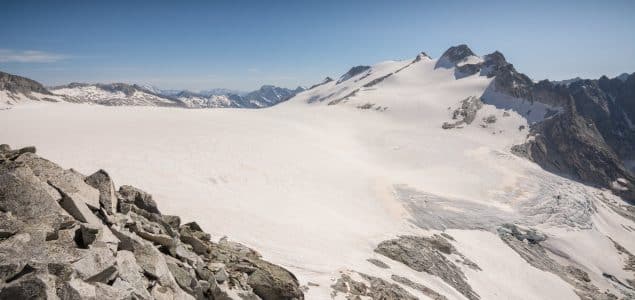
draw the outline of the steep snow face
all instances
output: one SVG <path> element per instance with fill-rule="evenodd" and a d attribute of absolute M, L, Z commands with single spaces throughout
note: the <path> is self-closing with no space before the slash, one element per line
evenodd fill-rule
<path fill-rule="evenodd" d="M 625 283 L 634 273 L 619 268 L 624 258 L 609 241 L 608 236 L 634 254 L 632 235 L 635 223 L 610 209 L 622 201 L 608 193 L 547 173 L 535 165 L 510 153 L 510 147 L 526 139 L 528 120 L 524 115 L 485 103 L 475 113 L 473 122 L 451 129 L 442 129 L 443 122 L 451 121 L 465 98 L 482 96 L 493 79 L 477 75 L 455 79 L 453 68 L 435 68 L 436 61 L 423 56 L 411 61 L 389 61 L 376 64 L 342 82 L 327 81 L 279 105 L 263 110 L 178 110 L 148 107 L 112 107 L 66 104 L 23 105 L 0 113 L 0 140 L 16 147 L 35 144 L 42 155 L 87 174 L 101 168 L 108 170 L 113 177 L 152 192 L 164 213 L 184 216 L 185 221 L 196 219 L 208 233 L 222 232 L 259 250 L 267 259 L 286 266 L 297 275 L 302 284 L 318 283 L 309 287 L 307 299 L 330 299 L 332 285 L 342 270 L 353 270 L 391 281 L 393 273 L 420 283 L 451 299 L 466 299 L 458 290 L 434 275 L 417 271 L 373 251 L 380 242 L 405 234 L 429 236 L 442 230 L 454 237 L 453 246 L 480 268 L 456 264 L 480 299 L 578 299 L 573 286 L 557 275 L 531 265 L 497 236 L 495 228 L 505 221 L 535 227 L 547 233 L 550 258 L 565 265 L 574 265 L 589 274 L 592 284 L 619 294 L 619 287 L 601 273 L 605 272 Z M 367 261 L 368 257 L 381 260 L 391 268 L 385 270 Z M 427 299 L 421 292 L 404 286 L 411 294 Z"/>
<path fill-rule="evenodd" d="M 115 88 L 105 88 L 100 85 L 70 85 L 64 87 L 52 88 L 51 92 L 58 95 L 64 96 L 68 102 L 83 103 L 91 103 L 112 106 L 174 106 L 178 104 L 174 100 L 163 97 L 153 93 L 140 87 L 130 86 L 126 86 L 127 90 Z"/>

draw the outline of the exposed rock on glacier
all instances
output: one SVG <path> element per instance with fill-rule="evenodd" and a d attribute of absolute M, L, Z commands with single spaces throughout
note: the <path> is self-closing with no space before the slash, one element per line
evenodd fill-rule
<path fill-rule="evenodd" d="M 454 255 L 465 264 L 469 264 L 472 268 L 479 269 L 478 266 L 468 260 L 461 254 L 444 238 L 437 235 L 431 237 L 413 236 L 402 236 L 396 239 L 381 242 L 377 247 L 375 251 L 389 258 L 404 264 L 416 271 L 425 272 L 439 277 L 449 285 L 453 287 L 467 298 L 472 300 L 481 298 L 478 294 L 472 290 L 471 286 L 467 283 L 467 278 L 458 266 L 447 257 Z"/>
<path fill-rule="evenodd" d="M 383 279 L 371 276 L 366 274 L 354 272 L 341 272 L 340 277 L 331 287 L 333 290 L 332 297 L 342 294 L 348 299 L 362 299 L 361 297 L 377 300 L 395 300 L 399 299 L 414 300 L 418 299 L 397 284 L 389 282 Z"/>
<path fill-rule="evenodd" d="M 585 300 L 598 299 L 617 299 L 617 296 L 608 292 L 602 291 L 591 282 L 587 273 L 574 265 L 564 265 L 553 259 L 549 252 L 540 244 L 547 239 L 547 236 L 534 229 L 528 228 L 522 228 L 512 224 L 505 224 L 498 229 L 499 237 L 524 259 L 533 266 L 541 270 L 553 273 L 572 285 L 580 298 Z M 635 293 L 633 293 L 626 288 L 623 292 L 625 296 L 630 297 L 635 296 Z"/>
<path fill-rule="evenodd" d="M 474 120 L 477 112 L 482 107 L 482 103 L 480 99 L 472 96 L 462 100 L 457 108 L 452 111 L 452 119 L 457 121 L 451 122 L 445 122 L 442 126 L 443 129 L 447 129 L 456 128 L 464 124 L 470 125 Z"/>

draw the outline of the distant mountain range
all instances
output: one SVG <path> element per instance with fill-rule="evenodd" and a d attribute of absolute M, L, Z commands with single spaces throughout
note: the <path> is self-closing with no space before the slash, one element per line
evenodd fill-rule
<path fill-rule="evenodd" d="M 274 105 L 289 99 L 305 89 L 299 87 L 293 90 L 270 85 L 266 85 L 257 90 L 246 93 L 234 90 L 219 88 L 195 92 L 184 90 L 163 90 L 150 85 L 144 85 L 120 83 L 100 84 L 71 83 L 67 85 L 57 86 L 49 88 L 50 93 L 64 97 L 65 102 L 88 102 L 102 105 L 117 106 L 125 105 L 138 106 L 171 106 L 193 108 L 262 108 Z"/>
<path fill-rule="evenodd" d="M 48 88 L 33 80 L 8 73 L 0 72 L 0 104 L 9 105 L 27 101 L 39 101 L 83 103 L 90 103 L 111 106 L 151 106 L 197 108 L 262 108 L 271 106 L 287 100 L 305 89 L 301 87 L 291 89 L 268 85 L 263 85 L 260 89 L 249 92 L 244 92 L 228 89 L 218 88 L 194 92 L 186 90 L 163 90 L 150 85 L 145 85 L 122 83 L 72 83 Z"/>

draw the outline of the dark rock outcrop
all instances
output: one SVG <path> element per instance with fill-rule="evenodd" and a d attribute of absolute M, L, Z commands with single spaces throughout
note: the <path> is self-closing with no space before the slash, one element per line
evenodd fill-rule
<path fill-rule="evenodd" d="M 461 45 L 448 49 L 437 63 L 437 67 L 455 68 L 455 77 L 459 79 L 476 74 L 494 79 L 481 97 L 484 103 L 505 106 L 504 101 L 528 102 L 532 105 L 538 102 L 548 109 L 544 117 L 532 123 L 530 138 L 526 144 L 513 147 L 513 151 L 532 160 L 547 170 L 596 187 L 609 188 L 629 202 L 635 201 L 635 174 L 625 166 L 625 162 L 635 162 L 635 74 L 625 75 L 610 79 L 605 76 L 597 80 L 589 80 L 579 79 L 562 83 L 545 80 L 536 83 L 526 75 L 517 71 L 512 64 L 507 62 L 503 54 L 497 51 L 484 56 L 479 63 L 464 63 L 466 58 L 474 54 L 467 46 Z M 453 128 L 458 124 L 447 123 L 442 126 L 446 129 Z M 501 94 L 508 100 L 501 101 Z M 510 103 L 509 108 L 518 105 Z M 517 111 L 522 115 L 527 112 Z"/>
<path fill-rule="evenodd" d="M 370 69 L 372 67 L 368 66 L 356 66 L 354 67 L 353 67 L 339 78 L 337 82 L 337 84 L 339 84 L 349 79 L 366 71 Z"/>
<path fill-rule="evenodd" d="M 106 172 L 101 170 L 87 177 L 70 170 L 66 170 L 34 154 L 34 148 L 14 150 L 3 144 L 0 148 L 0 299 L 43 299 L 48 298 L 79 299 L 231 299 L 238 297 L 245 299 L 304 299 L 303 294 L 294 275 L 283 268 L 263 260 L 257 252 L 243 245 L 223 239 L 215 243 L 195 222 L 181 225 L 179 217 L 162 215 L 150 194 L 130 186 L 122 186 L 116 193 L 112 181 Z"/>
<path fill-rule="evenodd" d="M 401 236 L 395 239 L 385 241 L 380 243 L 374 251 L 394 260 L 402 263 L 416 271 L 428 273 L 439 277 L 449 285 L 453 287 L 467 298 L 473 300 L 480 299 L 480 297 L 470 286 L 465 275 L 457 265 L 445 256 L 455 254 L 462 258 L 464 264 L 476 270 L 480 270 L 480 268 L 460 254 L 449 241 L 440 235 L 435 235 L 431 237 L 413 236 Z"/>
<path fill-rule="evenodd" d="M 456 46 L 451 47 L 444 52 L 435 65 L 435 69 L 440 68 L 450 68 L 454 67 L 459 63 L 464 61 L 471 56 L 475 56 L 474 52 L 465 44 L 461 44 Z"/>
<path fill-rule="evenodd" d="M 334 299 L 339 294 L 343 294 L 348 299 L 363 299 L 361 298 L 376 300 L 414 300 L 418 299 L 400 286 L 380 278 L 361 273 L 350 273 L 342 272 L 342 273 L 335 283 L 330 287 L 333 289 L 332 296 Z M 352 274 L 359 275 L 360 279 L 357 280 L 351 277 Z"/>
<path fill-rule="evenodd" d="M 606 142 L 603 136 L 598 129 L 592 119 L 585 118 L 577 112 L 574 100 L 572 100 L 564 113 L 558 115 L 533 126 L 530 134 L 533 138 L 526 143 L 512 148 L 515 153 L 529 158 L 547 170 L 559 174 L 596 186 L 609 188 L 627 200 L 635 201 L 635 177 L 624 167 L 623 162 L 615 152 Z"/>
<path fill-rule="evenodd" d="M 478 111 L 483 105 L 480 99 L 472 96 L 465 99 L 460 102 L 460 106 L 452 111 L 452 119 L 456 121 L 452 122 L 445 122 L 442 126 L 443 129 L 447 129 L 456 128 L 464 124 L 470 125 L 474 120 Z"/>
<path fill-rule="evenodd" d="M 334 80 L 330 77 L 326 77 L 322 82 L 315 84 L 310 87 L 309 87 L 308 91 L 309 90 L 313 89 L 319 86 L 321 86 L 330 82 Z"/>
<path fill-rule="evenodd" d="M 592 283 L 587 273 L 576 266 L 574 261 L 569 265 L 562 264 L 552 258 L 554 256 L 562 256 L 557 253 L 549 254 L 547 248 L 543 247 L 541 243 L 547 239 L 546 235 L 532 228 L 522 228 L 513 224 L 504 224 L 496 230 L 499 236 L 507 245 L 521 256 L 526 261 L 532 266 L 541 270 L 555 274 L 574 287 L 574 291 L 581 299 L 588 300 L 604 299 L 602 300 L 618 299 L 617 296 L 612 294 L 607 291 L 602 291 Z M 634 295 L 628 290 L 624 290 L 625 299 L 629 299 Z"/>
<path fill-rule="evenodd" d="M 23 77 L 3 72 L 0 71 L 0 90 L 5 90 L 14 93 L 18 93 L 28 95 L 32 92 L 35 92 L 47 95 L 52 95 L 43 85 L 36 81 Z"/>
<path fill-rule="evenodd" d="M 447 300 L 447 297 L 444 296 L 424 285 L 419 283 L 417 283 L 407 278 L 400 276 L 396 275 L 392 275 L 391 278 L 394 281 L 405 285 L 419 291 L 430 298 L 436 300 Z"/>

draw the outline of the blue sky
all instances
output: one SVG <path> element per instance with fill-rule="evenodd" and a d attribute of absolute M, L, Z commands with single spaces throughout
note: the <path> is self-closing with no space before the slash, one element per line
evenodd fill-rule
<path fill-rule="evenodd" d="M 0 70 L 29 77 L 50 85 L 72 82 L 129 82 L 150 83 L 163 88 L 185 88 L 195 90 L 217 87 L 250 90 L 265 84 L 285 86 L 310 85 L 327 76 L 338 76 L 352 66 L 392 59 L 410 59 L 422 50 L 436 58 L 450 46 L 466 42 L 479 55 L 499 50 L 521 71 L 536 79 L 564 79 L 577 76 L 594 78 L 604 74 L 614 76 L 624 72 L 635 72 L 635 1 L 334 1 L 104 1 L 56 1 L 2 0 L 0 12 Z"/>

